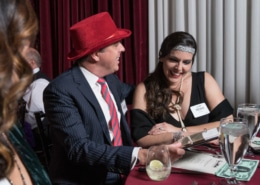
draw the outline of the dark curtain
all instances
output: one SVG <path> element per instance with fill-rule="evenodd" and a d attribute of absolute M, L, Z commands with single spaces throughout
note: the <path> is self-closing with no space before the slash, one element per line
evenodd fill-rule
<path fill-rule="evenodd" d="M 39 20 L 39 35 L 36 41 L 36 47 L 39 51 L 43 59 L 42 69 L 46 74 L 52 78 L 54 78 L 66 70 L 71 67 L 72 63 L 67 61 L 66 57 L 71 49 L 71 45 L 69 31 L 70 26 L 89 16 L 103 11 L 107 11 L 110 13 L 116 24 L 120 28 L 130 29 L 132 33 L 131 37 L 123 40 L 122 42 L 126 49 L 126 51 L 121 58 L 120 69 L 117 74 L 122 81 L 133 84 L 137 84 L 147 76 L 148 70 L 148 0 L 31 0 Z"/>

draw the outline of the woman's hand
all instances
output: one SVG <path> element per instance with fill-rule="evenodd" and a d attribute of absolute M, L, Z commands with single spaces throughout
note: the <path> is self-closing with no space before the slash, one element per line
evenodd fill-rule
<path fill-rule="evenodd" d="M 219 146 L 219 139 L 214 139 L 216 140 L 209 141 L 209 144 L 213 146 Z"/>
<path fill-rule="evenodd" d="M 172 132 L 177 132 L 181 131 L 180 128 L 178 128 L 172 125 L 167 123 L 168 122 L 161 122 L 163 123 L 159 123 L 153 126 L 152 128 L 148 133 L 148 134 L 152 135 L 163 134 L 161 133 Z"/>

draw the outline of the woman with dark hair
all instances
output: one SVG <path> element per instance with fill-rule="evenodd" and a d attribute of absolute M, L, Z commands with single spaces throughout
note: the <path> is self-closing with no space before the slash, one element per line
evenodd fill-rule
<path fill-rule="evenodd" d="M 202 131 L 208 129 L 219 127 L 219 120 L 224 117 L 232 116 L 234 110 L 225 98 L 214 78 L 208 72 L 191 72 L 192 66 L 197 49 L 196 42 L 192 35 L 186 32 L 174 32 L 166 37 L 163 42 L 159 54 L 159 62 L 154 72 L 149 75 L 144 81 L 137 86 L 134 97 L 133 104 L 133 108 L 131 111 L 131 121 L 132 137 L 137 144 L 143 147 L 148 147 L 154 145 L 166 143 L 172 143 L 183 131 L 189 133 Z"/>
<path fill-rule="evenodd" d="M 24 58 L 24 54 L 32 42 L 34 42 L 38 29 L 38 24 L 37 19 L 31 6 L 29 1 L 25 0 L 1 0 L 0 3 L 0 93 L 0 173 L 0 185 L 20 185 L 43 184 L 48 185 L 50 182 L 48 177 L 42 166 L 28 144 L 25 140 L 19 128 L 15 123 L 17 122 L 17 114 L 18 102 L 22 97 L 27 87 L 30 83 L 32 78 L 32 71 L 29 65 Z"/>

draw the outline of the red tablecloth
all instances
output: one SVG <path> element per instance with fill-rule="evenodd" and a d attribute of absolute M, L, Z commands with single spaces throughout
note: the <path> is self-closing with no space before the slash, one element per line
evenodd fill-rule
<path fill-rule="evenodd" d="M 178 174 L 172 173 L 166 180 L 162 181 L 159 182 L 150 180 L 146 173 L 147 172 L 142 172 L 138 171 L 138 167 L 135 167 L 131 172 L 127 178 L 126 181 L 125 185 L 190 185 L 195 179 L 198 183 L 198 185 L 210 185 L 210 183 L 214 181 L 218 185 L 221 178 L 214 175 L 208 174 Z M 246 182 L 246 185 L 260 185 L 260 167 L 259 165 L 257 169 L 250 181 Z M 256 155 L 253 159 L 255 159 L 260 160 L 260 155 Z"/>

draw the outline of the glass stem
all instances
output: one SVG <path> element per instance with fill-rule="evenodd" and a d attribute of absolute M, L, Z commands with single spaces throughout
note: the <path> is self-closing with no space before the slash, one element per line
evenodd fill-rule
<path fill-rule="evenodd" d="M 246 155 L 247 156 L 254 157 L 254 154 L 252 150 L 250 145 L 251 145 L 252 140 L 250 140 L 249 143 L 250 143 L 248 147 L 248 149 Z"/>
<path fill-rule="evenodd" d="M 228 180 L 228 184 L 237 184 L 236 175 L 236 168 L 234 167 L 230 167 L 230 178 Z"/>

